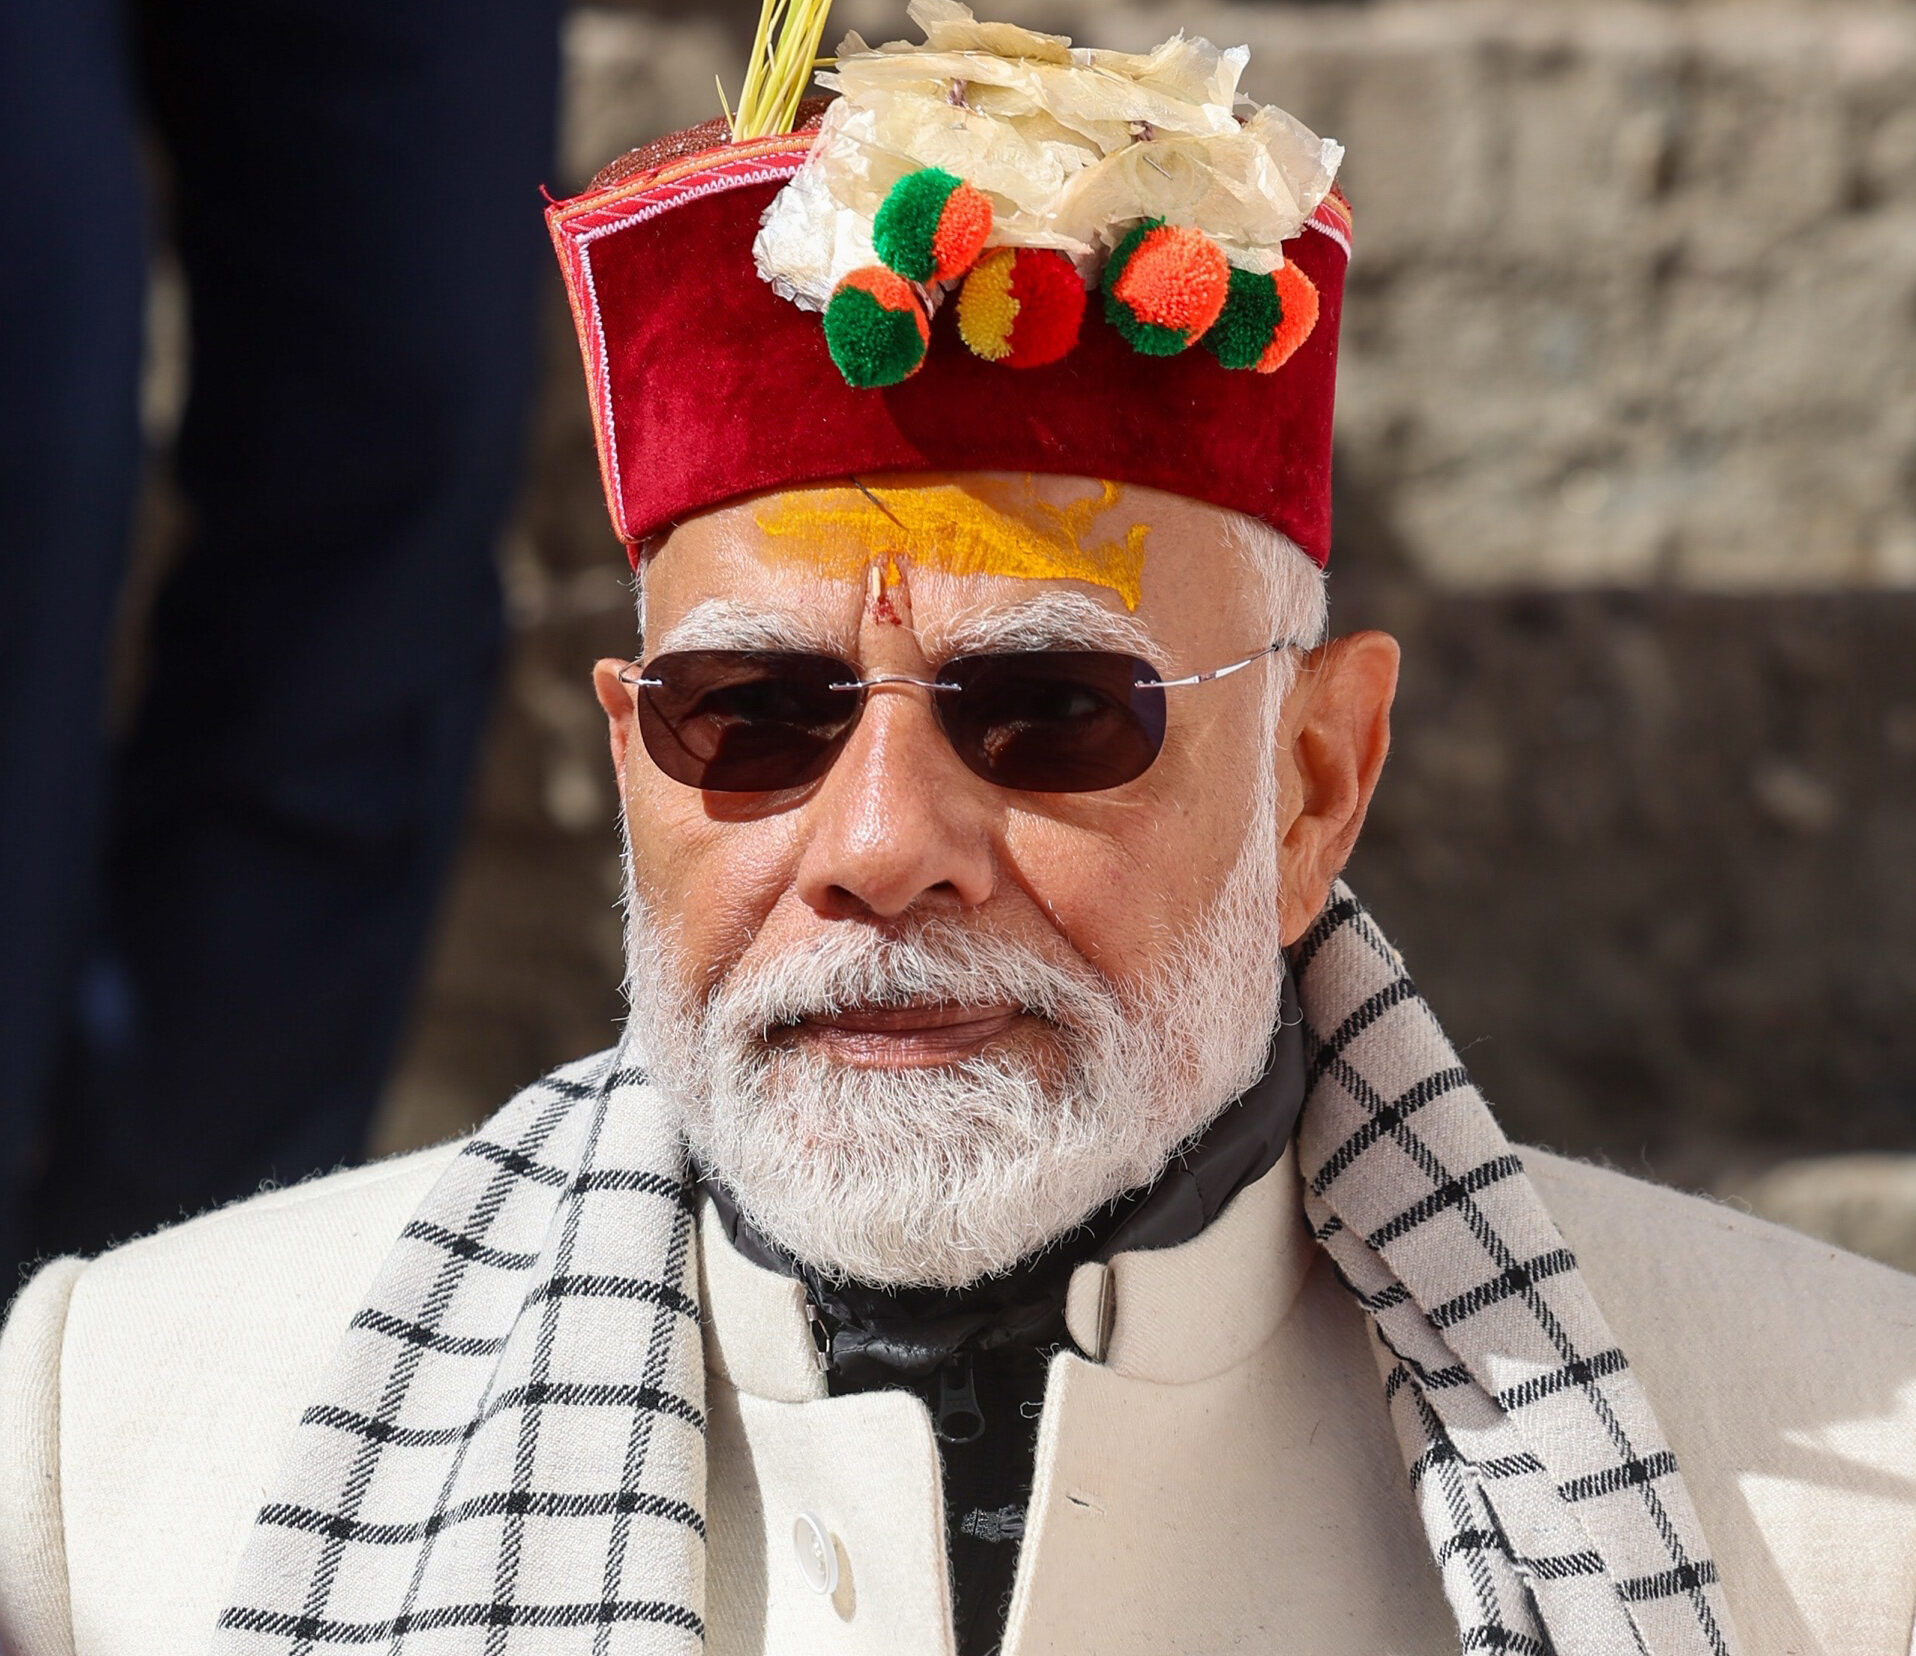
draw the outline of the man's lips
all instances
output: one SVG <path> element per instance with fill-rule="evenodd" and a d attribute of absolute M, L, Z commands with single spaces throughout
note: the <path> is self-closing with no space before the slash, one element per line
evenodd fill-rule
<path fill-rule="evenodd" d="M 983 1006 L 939 1003 L 913 1006 L 849 1008 L 832 1015 L 805 1019 L 780 1033 L 781 1044 L 804 1042 L 816 1044 L 837 1060 L 856 1067 L 928 1067 L 959 1062 L 1007 1035 L 1026 1015 L 1022 1007 L 1009 1004 Z"/>

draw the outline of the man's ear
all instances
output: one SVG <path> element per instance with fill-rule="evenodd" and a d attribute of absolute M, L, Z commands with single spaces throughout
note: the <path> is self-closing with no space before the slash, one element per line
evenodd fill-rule
<path fill-rule="evenodd" d="M 632 693 L 618 676 L 631 663 L 612 658 L 598 660 L 593 669 L 593 680 L 597 698 L 608 719 L 610 748 L 621 800 L 626 798 L 627 759 L 631 742 L 635 734 L 635 708 Z"/>
<path fill-rule="evenodd" d="M 1286 704 L 1278 735 L 1280 864 L 1282 872 L 1282 941 L 1287 947 L 1301 937 L 1328 900 L 1329 890 L 1356 842 L 1388 752 L 1390 709 L 1397 681 L 1401 650 L 1392 636 L 1368 630 L 1335 640 L 1311 653 Z"/>

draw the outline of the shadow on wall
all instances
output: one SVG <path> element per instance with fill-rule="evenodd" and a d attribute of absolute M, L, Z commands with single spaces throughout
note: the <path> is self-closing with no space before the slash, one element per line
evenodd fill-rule
<path fill-rule="evenodd" d="M 1916 668 L 1916 594 L 1874 592 L 1740 596 L 1649 590 L 1479 594 L 1435 590 L 1416 579 L 1390 533 L 1386 494 L 1344 468 L 1332 593 L 1338 629 L 1383 625 L 1406 645 L 1393 757 L 1350 875 L 1397 941 L 1513 1135 L 1680 1183 L 1731 1189 L 1778 1158 L 1839 1150 L 1916 1148 Z"/>

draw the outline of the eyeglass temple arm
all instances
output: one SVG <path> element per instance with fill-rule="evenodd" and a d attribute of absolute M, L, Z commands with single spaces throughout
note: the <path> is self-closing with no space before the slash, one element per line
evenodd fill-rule
<path fill-rule="evenodd" d="M 1280 650 L 1304 646 L 1301 639 L 1287 638 L 1275 641 L 1246 658 L 1200 673 L 1181 678 L 1157 681 L 1157 688 L 1169 688 L 1193 686 L 1227 677 Z M 1140 681 L 1137 688 L 1150 688 L 1149 682 Z"/>

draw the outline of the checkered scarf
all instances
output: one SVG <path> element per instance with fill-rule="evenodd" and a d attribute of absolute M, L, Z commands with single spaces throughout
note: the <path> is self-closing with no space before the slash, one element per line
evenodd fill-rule
<path fill-rule="evenodd" d="M 346 1335 L 320 1399 L 304 1413 L 272 1497 L 260 1511 L 215 1643 L 216 1656 L 327 1656 L 377 1647 L 397 1656 L 639 1656 L 701 1648 L 704 1568 L 703 1384 L 691 1196 L 681 1144 L 641 1073 L 616 1051 L 567 1067 L 522 1093 L 469 1142 L 411 1219 Z M 1341 885 L 1295 959 L 1312 1073 L 1299 1139 L 1311 1224 L 1371 1319 L 1385 1392 L 1464 1649 L 1564 1656 L 1730 1656 L 1734 1638 L 1693 1510 L 1652 1414 L 1534 1188 L 1390 947 Z"/>
<path fill-rule="evenodd" d="M 1690 1499 L 1649 1405 L 1541 1199 L 1392 947 L 1342 884 L 1294 956 L 1307 1034 L 1308 1090 L 1298 1138 L 1307 1212 L 1316 1236 L 1367 1313 L 1392 1417 L 1464 1651 L 1514 1652 L 1522 1656 L 1730 1656 L 1736 1637 Z"/>

